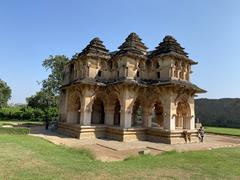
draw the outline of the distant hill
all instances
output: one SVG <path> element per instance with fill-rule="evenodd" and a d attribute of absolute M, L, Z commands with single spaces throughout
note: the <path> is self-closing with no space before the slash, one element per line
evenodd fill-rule
<path fill-rule="evenodd" d="M 240 127 L 240 98 L 233 98 L 213 99 L 207 99 L 203 98 L 205 99 L 196 99 L 195 102 L 195 109 L 196 117 L 199 118 L 200 122 L 204 124 L 204 125 L 215 126 L 236 127 Z"/>

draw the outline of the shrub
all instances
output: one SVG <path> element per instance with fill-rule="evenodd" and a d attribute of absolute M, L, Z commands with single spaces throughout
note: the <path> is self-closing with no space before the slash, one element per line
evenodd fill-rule
<path fill-rule="evenodd" d="M 39 121 L 43 121 L 45 116 L 46 114 L 50 120 L 55 119 L 57 118 L 58 114 L 58 108 L 56 107 L 50 107 L 44 111 L 42 109 L 38 108 L 34 108 L 27 106 L 23 106 L 21 107 L 5 107 L 0 109 L 0 119 L 11 120 L 16 120 L 14 119 L 21 120 Z"/>

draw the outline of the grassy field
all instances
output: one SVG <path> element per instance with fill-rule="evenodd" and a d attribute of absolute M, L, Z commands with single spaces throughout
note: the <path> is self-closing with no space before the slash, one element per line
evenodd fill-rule
<path fill-rule="evenodd" d="M 173 152 L 164 153 L 157 156 L 146 155 L 134 158 L 128 158 L 127 160 L 119 162 L 102 162 L 95 160 L 92 154 L 85 150 L 78 150 L 55 145 L 43 139 L 26 135 L 0 135 L 0 179 L 86 179 L 160 179 L 217 179 L 240 179 L 240 148 L 217 149 L 217 150 L 181 153 Z"/>
<path fill-rule="evenodd" d="M 231 128 L 215 127 L 207 127 L 205 128 L 206 132 L 211 133 L 212 133 L 227 135 L 240 136 L 240 128 Z"/>
<path fill-rule="evenodd" d="M 4 127 L 0 127 L 0 134 L 5 134 L 20 135 L 25 135 L 30 133 L 30 128 L 21 128 L 23 127 L 19 128 L 14 128 L 10 127 L 8 128 Z"/>
<path fill-rule="evenodd" d="M 5 125 L 14 125 L 12 126 L 26 125 L 26 126 L 29 125 L 43 125 L 43 122 L 35 121 L 23 121 L 15 120 L 17 121 L 9 120 L 0 120 L 0 126 Z"/>

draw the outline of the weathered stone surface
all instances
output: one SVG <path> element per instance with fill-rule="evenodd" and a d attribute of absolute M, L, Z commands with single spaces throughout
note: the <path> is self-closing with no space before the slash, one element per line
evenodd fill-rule
<path fill-rule="evenodd" d="M 109 53 L 99 38 L 94 38 L 86 48 L 81 52 L 77 58 L 68 63 L 65 67 L 60 106 L 60 130 L 80 139 L 91 138 L 105 137 L 123 141 L 131 141 L 142 140 L 157 141 L 172 144 L 198 141 L 195 125 L 194 98 L 195 94 L 206 92 L 190 82 L 191 67 L 194 63 L 188 57 L 184 50 L 176 40 L 170 36 L 166 36 L 156 49 L 150 53 L 147 52 L 147 48 L 142 42 L 136 33 L 131 33 L 123 44 L 119 47 L 119 51 Z"/>
<path fill-rule="evenodd" d="M 128 53 L 136 55 L 143 57 L 147 54 L 147 48 L 136 33 L 131 33 L 126 39 L 124 43 L 120 46 L 119 45 L 119 50 L 116 54 L 118 55 L 123 54 L 128 54 Z"/>
<path fill-rule="evenodd" d="M 184 56 L 187 57 L 188 57 L 188 53 L 185 52 L 183 47 L 178 43 L 174 37 L 167 35 L 169 36 L 164 36 L 166 37 L 162 40 L 164 41 L 158 44 L 160 45 L 156 47 L 156 50 L 152 51 L 151 55 L 154 56 L 161 54 L 173 52 Z"/>
<path fill-rule="evenodd" d="M 94 56 L 98 57 L 97 56 L 109 58 L 110 57 L 109 52 L 103 44 L 103 42 L 97 37 L 93 39 L 92 39 L 89 44 L 89 45 L 86 46 L 79 55 L 80 56 Z"/>

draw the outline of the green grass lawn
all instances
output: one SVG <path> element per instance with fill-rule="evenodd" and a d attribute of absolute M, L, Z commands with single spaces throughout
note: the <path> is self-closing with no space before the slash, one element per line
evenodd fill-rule
<path fill-rule="evenodd" d="M 15 120 L 16 121 L 12 120 L 0 120 L 0 126 L 5 125 L 14 125 L 12 126 L 26 125 L 26 126 L 29 125 L 43 125 L 44 123 L 45 122 L 33 121 L 29 121 L 25 120 L 27 121 L 23 121 Z"/>
<path fill-rule="evenodd" d="M 207 127 L 205 128 L 206 132 L 211 133 L 221 134 L 225 135 L 229 135 L 240 136 L 240 128 L 231 128 L 215 127 Z"/>
<path fill-rule="evenodd" d="M 0 127 L 0 134 L 10 134 L 14 135 L 12 134 L 17 135 L 25 135 L 30 133 L 30 128 L 21 127 L 19 128 L 14 128 L 10 127 L 8 128 L 4 127 Z"/>
<path fill-rule="evenodd" d="M 65 179 L 69 180 L 76 179 L 157 179 L 240 179 L 240 147 L 236 148 L 232 148 L 218 149 L 209 151 L 187 152 L 183 153 L 171 152 L 161 154 L 157 156 L 145 155 L 134 158 L 128 158 L 128 160 L 117 162 L 101 162 L 94 159 L 92 154 L 85 150 L 78 150 L 61 146 L 58 146 L 40 138 L 27 135 L 0 135 L 0 179 Z"/>

